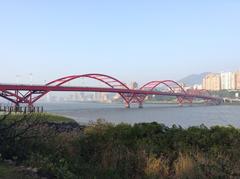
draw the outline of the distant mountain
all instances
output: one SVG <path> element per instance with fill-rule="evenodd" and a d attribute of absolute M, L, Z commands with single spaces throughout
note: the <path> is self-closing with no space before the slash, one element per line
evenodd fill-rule
<path fill-rule="evenodd" d="M 187 85 L 202 84 L 202 81 L 204 77 L 208 74 L 210 73 L 208 72 L 203 72 L 205 73 L 197 74 L 193 74 L 186 77 L 178 81 L 178 82 L 183 83 Z"/>

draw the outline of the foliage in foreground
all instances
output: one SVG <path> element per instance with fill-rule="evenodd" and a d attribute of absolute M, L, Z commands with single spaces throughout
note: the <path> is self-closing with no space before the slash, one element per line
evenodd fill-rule
<path fill-rule="evenodd" d="M 179 126 L 168 127 L 162 124 L 154 123 L 146 123 L 136 124 L 132 126 L 127 124 L 114 125 L 98 119 L 97 123 L 92 123 L 84 129 L 84 134 L 80 131 L 76 131 L 56 133 L 49 128 L 43 127 L 34 127 L 34 135 L 37 130 L 37 136 L 31 136 L 32 132 L 31 130 L 18 138 L 11 139 L 11 143 L 3 143 L 4 139 L 4 132 L 0 129 L 0 136 L 3 140 L 0 144 L 0 151 L 2 158 L 16 160 L 18 163 L 39 168 L 39 174 L 52 178 L 240 178 L 240 153 L 239 149 L 240 145 L 240 130 L 230 126 L 226 127 L 221 127 L 217 126 L 208 128 L 203 125 L 186 129 Z M 18 131 L 18 127 L 12 129 Z M 24 129 L 23 125 L 20 129 Z"/>

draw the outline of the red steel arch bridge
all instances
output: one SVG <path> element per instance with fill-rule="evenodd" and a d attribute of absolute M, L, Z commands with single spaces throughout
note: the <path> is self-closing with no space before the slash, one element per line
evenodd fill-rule
<path fill-rule="evenodd" d="M 82 75 L 73 75 L 60 78 L 50 82 L 44 85 L 31 85 L 9 84 L 0 84 L 0 97 L 4 98 L 19 107 L 22 104 L 26 104 L 29 106 L 33 106 L 35 102 L 36 102 L 45 95 L 50 92 L 56 91 L 89 92 L 96 92 L 117 93 L 121 96 L 126 106 L 126 107 L 130 107 L 130 104 L 135 103 L 139 104 L 141 108 L 145 100 L 149 94 L 150 95 L 171 96 L 176 97 L 178 103 L 181 104 L 187 103 L 191 104 L 195 99 L 202 100 L 214 104 L 219 104 L 222 102 L 222 98 L 210 95 L 208 91 L 204 90 L 199 90 L 193 89 L 185 90 L 181 85 L 176 82 L 172 80 L 158 80 L 149 82 L 144 85 L 138 89 L 130 89 L 126 84 L 115 78 L 107 75 L 101 74 L 86 74 Z M 69 82 L 81 78 L 88 78 L 93 79 L 99 81 L 107 87 L 99 87 L 67 86 L 66 84 Z"/>

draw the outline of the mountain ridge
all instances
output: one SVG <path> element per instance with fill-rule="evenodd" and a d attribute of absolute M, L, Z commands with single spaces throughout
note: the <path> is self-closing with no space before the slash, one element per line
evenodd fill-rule
<path fill-rule="evenodd" d="M 183 83 L 187 85 L 191 85 L 192 86 L 196 84 L 202 84 L 202 81 L 205 76 L 211 72 L 202 72 L 204 73 L 196 74 L 192 74 L 187 76 L 183 78 L 178 81 L 179 83 Z"/>

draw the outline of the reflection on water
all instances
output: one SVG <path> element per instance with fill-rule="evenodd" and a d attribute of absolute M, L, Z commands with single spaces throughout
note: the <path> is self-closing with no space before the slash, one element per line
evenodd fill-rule
<path fill-rule="evenodd" d="M 225 105 L 215 106 L 207 106 L 201 105 L 187 106 L 181 107 L 177 105 L 149 104 L 145 104 L 144 108 L 140 109 L 135 106 L 129 109 L 125 109 L 122 104 L 110 104 L 88 103 L 63 103 L 61 104 L 45 104 L 44 106 L 45 110 L 49 112 L 67 116 L 72 118 L 76 120 L 80 123 L 88 123 L 90 120 L 93 121 L 100 118 L 105 119 L 110 122 L 117 123 L 123 122 L 132 124 L 142 122 L 151 122 L 155 121 L 159 123 L 163 123 L 169 126 L 176 124 L 185 127 L 204 124 L 208 126 L 219 125 L 232 125 L 236 127 L 240 127 L 240 106 L 229 106 Z"/>

